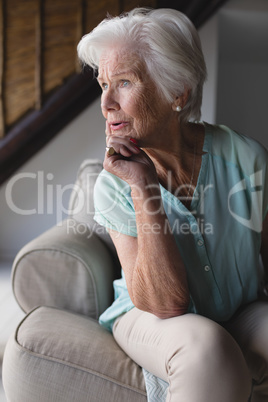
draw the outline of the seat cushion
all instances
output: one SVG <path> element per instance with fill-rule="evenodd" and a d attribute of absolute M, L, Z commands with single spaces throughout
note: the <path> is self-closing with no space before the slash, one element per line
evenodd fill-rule
<path fill-rule="evenodd" d="M 49 307 L 39 307 L 27 315 L 19 326 L 15 334 L 9 340 L 4 354 L 3 371 L 3 382 L 8 402 L 82 402 L 86 401 L 107 402 L 143 402 L 147 401 L 143 375 L 141 368 L 132 361 L 119 347 L 111 334 L 104 329 L 93 319 L 62 310 Z"/>

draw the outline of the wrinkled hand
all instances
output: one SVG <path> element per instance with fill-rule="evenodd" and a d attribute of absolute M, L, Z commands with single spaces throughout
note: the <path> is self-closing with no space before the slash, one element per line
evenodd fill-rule
<path fill-rule="evenodd" d="M 157 173 L 154 165 L 152 161 L 146 153 L 136 145 L 136 141 L 132 143 L 131 138 L 111 135 L 108 128 L 106 128 L 107 139 L 106 142 L 108 147 L 113 147 L 116 153 L 117 154 L 111 155 L 106 152 L 103 166 L 105 170 L 117 176 L 128 183 L 131 187 L 135 185 L 143 184 L 145 185 L 158 183 Z"/>

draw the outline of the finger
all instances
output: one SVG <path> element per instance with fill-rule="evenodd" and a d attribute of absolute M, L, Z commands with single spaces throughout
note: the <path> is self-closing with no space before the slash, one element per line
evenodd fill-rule
<path fill-rule="evenodd" d="M 133 155 L 133 152 L 124 145 L 122 144 L 116 144 L 114 148 L 113 146 L 106 147 L 107 156 L 110 157 L 117 155 L 120 155 L 124 157 L 129 157 Z"/>
<path fill-rule="evenodd" d="M 110 136 L 112 137 L 107 138 L 107 145 L 106 149 L 109 155 L 111 156 L 115 153 L 120 154 L 126 157 L 127 157 L 133 154 L 137 154 L 140 153 L 141 149 L 136 145 L 128 138 Z"/>

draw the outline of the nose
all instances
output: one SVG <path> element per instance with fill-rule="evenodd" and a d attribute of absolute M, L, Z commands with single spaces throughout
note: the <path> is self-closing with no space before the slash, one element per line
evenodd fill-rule
<path fill-rule="evenodd" d="M 101 101 L 101 105 L 102 111 L 106 112 L 109 111 L 114 110 L 118 111 L 120 109 L 120 105 L 115 96 L 113 92 L 113 91 L 108 89 L 102 93 Z"/>

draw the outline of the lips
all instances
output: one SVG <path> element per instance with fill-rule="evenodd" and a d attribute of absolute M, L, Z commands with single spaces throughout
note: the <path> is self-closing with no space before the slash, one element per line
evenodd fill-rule
<path fill-rule="evenodd" d="M 128 122 L 124 121 L 117 121 L 109 123 L 111 130 L 115 131 L 118 130 L 122 129 L 123 128 L 128 125 Z"/>

